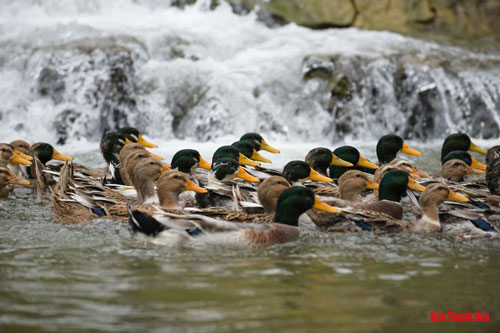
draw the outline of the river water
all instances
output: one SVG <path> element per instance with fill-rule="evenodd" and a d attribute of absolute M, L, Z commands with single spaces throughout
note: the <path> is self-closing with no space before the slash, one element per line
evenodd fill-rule
<path fill-rule="evenodd" d="M 301 236 L 293 242 L 257 250 L 238 250 L 220 247 L 175 249 L 158 246 L 132 237 L 125 223 L 102 220 L 84 226 L 54 223 L 50 200 L 38 200 L 30 191 L 17 190 L 15 196 L 1 202 L 4 210 L 0 214 L 0 330 L 7 332 L 46 331 L 184 332 L 199 331 L 221 332 L 234 331 L 398 331 L 402 329 L 448 331 L 499 331 L 500 303 L 497 278 L 500 274 L 500 242 L 492 240 L 457 241 L 439 234 L 424 236 L 405 234 L 326 234 L 307 224 L 300 226 Z M 490 323 L 431 323 L 429 314 L 433 312 L 485 312 L 490 314 Z M 159 154 L 167 156 L 184 146 L 197 148 L 208 160 L 214 148 L 222 142 L 200 144 L 175 140 L 169 147 L 166 142 L 160 142 Z M 316 144 L 273 144 L 283 150 L 281 155 L 268 155 L 278 167 L 286 160 L 300 157 Z M 103 165 L 98 151 L 87 147 L 60 149 L 65 153 L 74 152 L 76 160 L 95 166 Z M 436 149 L 416 144 L 425 154 L 414 162 L 435 171 L 438 153 Z M 361 152 L 373 159 L 373 144 L 365 144 Z"/>

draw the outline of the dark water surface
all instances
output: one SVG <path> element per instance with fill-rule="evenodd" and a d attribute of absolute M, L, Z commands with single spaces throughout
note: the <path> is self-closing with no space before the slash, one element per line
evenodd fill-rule
<path fill-rule="evenodd" d="M 153 332 L 204 331 L 371 331 L 378 332 L 411 330 L 474 331 L 500 331 L 500 242 L 493 240 L 478 240 L 459 242 L 441 235 L 423 236 L 400 234 L 391 235 L 357 234 L 324 234 L 307 224 L 301 227 L 302 234 L 296 241 L 262 250 L 237 250 L 217 247 L 174 249 L 158 246 L 132 238 L 125 223 L 103 220 L 87 225 L 69 225 L 54 223 L 50 200 L 37 200 L 29 191 L 18 191 L 16 196 L 1 202 L 3 209 L 0 214 L 0 332 L 56 331 L 68 332 L 79 331 Z M 490 323 L 430 323 L 430 311 L 485 312 L 490 314 Z"/>

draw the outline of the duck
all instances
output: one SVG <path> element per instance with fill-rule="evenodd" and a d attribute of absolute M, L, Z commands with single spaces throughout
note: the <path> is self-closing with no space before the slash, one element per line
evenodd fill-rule
<path fill-rule="evenodd" d="M 250 142 L 246 141 L 237 141 L 233 143 L 232 142 L 231 146 L 235 147 L 246 157 L 252 160 L 261 162 L 266 163 L 272 163 L 272 161 L 259 154 L 258 152 Z"/>
<path fill-rule="evenodd" d="M 172 159 L 171 164 L 171 169 L 179 171 L 189 175 L 193 173 L 195 169 L 199 168 L 207 170 L 211 170 L 211 164 L 201 157 L 200 153 L 196 150 L 192 149 L 182 149 L 175 153 Z"/>
<path fill-rule="evenodd" d="M 21 140 L 14 140 L 8 144 L 14 149 L 14 153 L 18 152 L 18 155 L 23 159 L 31 162 L 34 159 L 30 155 L 30 145 L 27 141 Z M 7 166 L 14 174 L 18 176 L 27 178 L 29 176 L 27 168 L 29 168 L 25 165 L 11 162 Z"/>
<path fill-rule="evenodd" d="M 121 135 L 125 137 L 126 143 L 137 143 L 145 147 L 150 148 L 158 148 L 158 146 L 146 140 L 143 136 L 136 128 L 132 127 L 121 127 L 123 128 L 119 128 L 116 132 Z"/>
<path fill-rule="evenodd" d="M 358 149 L 352 146 L 345 145 L 337 148 L 333 151 L 333 155 L 334 154 L 343 160 L 353 164 L 353 167 L 349 167 L 334 165 L 330 166 L 329 171 L 329 176 L 334 179 L 338 179 L 345 172 L 352 169 L 356 169 L 361 170 L 367 172 L 367 170 L 375 170 L 379 168 L 379 166 L 371 162 L 365 158 L 361 155 Z"/>
<path fill-rule="evenodd" d="M 458 182 L 464 182 L 466 174 L 483 174 L 486 173 L 482 170 L 476 169 L 468 165 L 463 160 L 457 159 L 452 159 L 445 162 L 442 166 L 440 177 L 449 181 Z"/>
<path fill-rule="evenodd" d="M 100 142 L 100 150 L 103 157 L 107 164 L 108 165 L 112 163 L 115 166 L 119 165 L 120 161 L 119 156 L 120 152 L 126 143 L 126 138 L 122 135 L 117 132 L 109 132 L 104 134 Z"/>
<path fill-rule="evenodd" d="M 8 167 L 6 166 L 11 163 L 25 165 L 30 165 L 33 163 L 29 160 L 24 158 L 23 157 L 20 153 L 17 153 L 11 145 L 4 143 L 0 143 L 0 166 L 4 167 Z"/>
<path fill-rule="evenodd" d="M 332 179 L 326 176 L 322 175 L 309 166 L 309 164 L 304 161 L 297 160 L 293 160 L 286 164 L 283 170 L 283 177 L 285 177 L 292 186 L 303 186 L 305 181 L 309 180 L 328 183 L 332 183 L 334 181 Z"/>
<path fill-rule="evenodd" d="M 305 158 L 305 162 L 313 169 L 323 176 L 327 176 L 327 169 L 332 166 L 344 167 L 346 168 L 355 166 L 354 164 L 339 157 L 333 152 L 329 149 L 324 147 L 318 147 L 309 151 Z"/>
<path fill-rule="evenodd" d="M 488 150 L 486 158 L 487 165 L 486 176 L 486 180 L 487 186 L 491 194 L 496 195 L 500 195 L 500 146 L 494 146 Z"/>
<path fill-rule="evenodd" d="M 122 180 L 125 185 L 134 186 L 136 182 L 135 177 L 136 174 L 134 170 L 139 163 L 144 159 L 149 159 L 151 158 L 157 161 L 159 165 L 162 165 L 163 170 L 170 170 L 170 165 L 162 163 L 155 158 L 151 157 L 151 153 L 145 150 L 137 149 L 139 150 L 131 150 L 130 154 L 124 155 L 125 157 L 119 169 L 120 175 Z"/>
<path fill-rule="evenodd" d="M 37 159 L 41 162 L 44 167 L 48 162 L 53 159 L 63 161 L 72 161 L 73 159 L 72 157 L 59 153 L 53 146 L 48 143 L 39 142 L 32 145 L 30 150 L 30 154 L 35 160 Z"/>
<path fill-rule="evenodd" d="M 394 159 L 395 159 L 398 153 L 404 153 L 409 155 L 418 156 L 423 154 L 419 151 L 414 149 L 408 146 L 400 136 L 393 134 L 389 134 L 381 137 L 378 141 L 376 148 L 377 157 L 381 165 L 390 163 Z"/>
<path fill-rule="evenodd" d="M 442 163 L 443 164 L 450 160 L 454 159 L 458 159 L 463 161 L 469 166 L 470 166 L 475 169 L 482 170 L 486 170 L 487 166 L 473 158 L 467 151 L 459 150 L 453 150 L 455 151 L 451 151 L 444 156 L 441 161 Z"/>
<path fill-rule="evenodd" d="M 441 154 L 441 160 L 443 160 L 447 154 L 453 151 L 472 151 L 477 152 L 481 154 L 486 154 L 487 152 L 486 150 L 478 146 L 474 143 L 472 141 L 468 135 L 464 133 L 454 133 L 445 138 L 442 145 Z"/>
<path fill-rule="evenodd" d="M 247 248 L 257 248 L 266 247 L 291 241 L 299 236 L 298 224 L 300 215 L 312 208 L 323 210 L 332 213 L 336 213 L 337 209 L 326 204 L 316 197 L 310 189 L 301 186 L 288 188 L 279 196 L 273 224 L 255 223 L 234 223 L 209 217 L 199 214 L 182 215 L 166 213 L 152 216 L 132 209 L 128 205 L 129 223 L 133 234 L 145 237 L 154 243 L 160 245 L 178 246 L 185 245 L 218 245 Z"/>
<path fill-rule="evenodd" d="M 255 166 L 260 166 L 260 163 L 256 161 L 250 159 L 240 152 L 240 151 L 237 147 L 233 146 L 225 145 L 227 146 L 222 146 L 217 149 L 214 153 L 212 157 L 212 164 L 219 159 L 225 158 L 229 158 L 238 161 L 238 163 L 242 165 Z"/>
<path fill-rule="evenodd" d="M 383 178 L 378 187 L 378 201 L 370 202 L 352 202 L 345 200 L 334 198 L 325 199 L 326 202 L 339 208 L 341 214 L 335 215 L 310 211 L 308 215 L 320 230 L 331 232 L 357 231 L 360 224 L 364 230 L 372 230 L 370 223 L 375 222 L 380 225 L 378 228 L 383 228 L 397 225 L 404 228 L 408 227 L 407 223 L 400 222 L 403 217 L 403 208 L 400 202 L 403 196 L 405 196 L 408 188 L 416 191 L 423 192 L 426 188 L 419 184 L 405 171 L 396 169 L 388 172 Z M 358 186 L 356 191 L 350 190 L 356 194 L 366 189 L 368 182 L 360 182 L 354 183 Z M 352 173 L 349 171 L 345 177 L 353 177 L 361 174 Z M 376 185 L 373 184 L 371 188 L 376 189 Z"/>
<path fill-rule="evenodd" d="M 277 154 L 281 152 L 277 149 L 269 145 L 263 138 L 260 134 L 254 132 L 250 132 L 243 135 L 240 139 L 240 141 L 245 141 L 249 142 L 253 146 L 256 151 L 264 150 L 273 153 Z"/>
<path fill-rule="evenodd" d="M 14 185 L 20 185 L 27 186 L 31 183 L 27 180 L 17 176 L 13 174 L 11 170 L 5 167 L 0 167 L 0 198 L 7 198 L 8 196 L 10 191 L 7 185 L 11 184 Z"/>

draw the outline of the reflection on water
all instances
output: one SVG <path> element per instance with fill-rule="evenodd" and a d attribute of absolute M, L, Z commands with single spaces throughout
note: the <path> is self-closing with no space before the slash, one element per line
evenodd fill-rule
<path fill-rule="evenodd" d="M 132 239 L 125 224 L 103 220 L 84 226 L 67 225 L 54 223 L 49 200 L 35 201 L 33 195 L 26 191 L 18 191 L 17 196 L 1 202 L 4 208 L 0 213 L 0 331 L 22 332 L 35 327 L 45 330 L 76 331 L 91 330 L 124 332 L 196 331 L 274 330 L 311 331 L 323 330 L 348 331 L 352 330 L 397 331 L 404 325 L 411 325 L 415 330 L 432 329 L 454 330 L 458 329 L 493 330 L 499 327 L 500 307 L 498 280 L 500 273 L 500 242 L 492 240 L 475 240 L 468 242 L 457 242 L 440 235 L 436 236 L 354 234 L 323 234 L 310 225 L 301 226 L 302 235 L 296 241 L 271 248 L 251 251 L 212 247 L 205 249 L 169 249 Z M 455 312 L 481 311 L 490 313 L 492 323 L 430 323 L 430 311 Z"/>

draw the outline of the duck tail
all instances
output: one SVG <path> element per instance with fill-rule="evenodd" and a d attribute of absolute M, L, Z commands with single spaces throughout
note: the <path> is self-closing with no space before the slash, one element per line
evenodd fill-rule
<path fill-rule="evenodd" d="M 131 205 L 127 203 L 127 210 L 129 217 L 129 224 L 131 229 L 133 233 L 141 233 L 147 236 L 157 236 L 161 232 L 167 229 L 166 226 L 157 221 L 156 219 L 149 215 L 140 211 L 131 209 Z"/>

